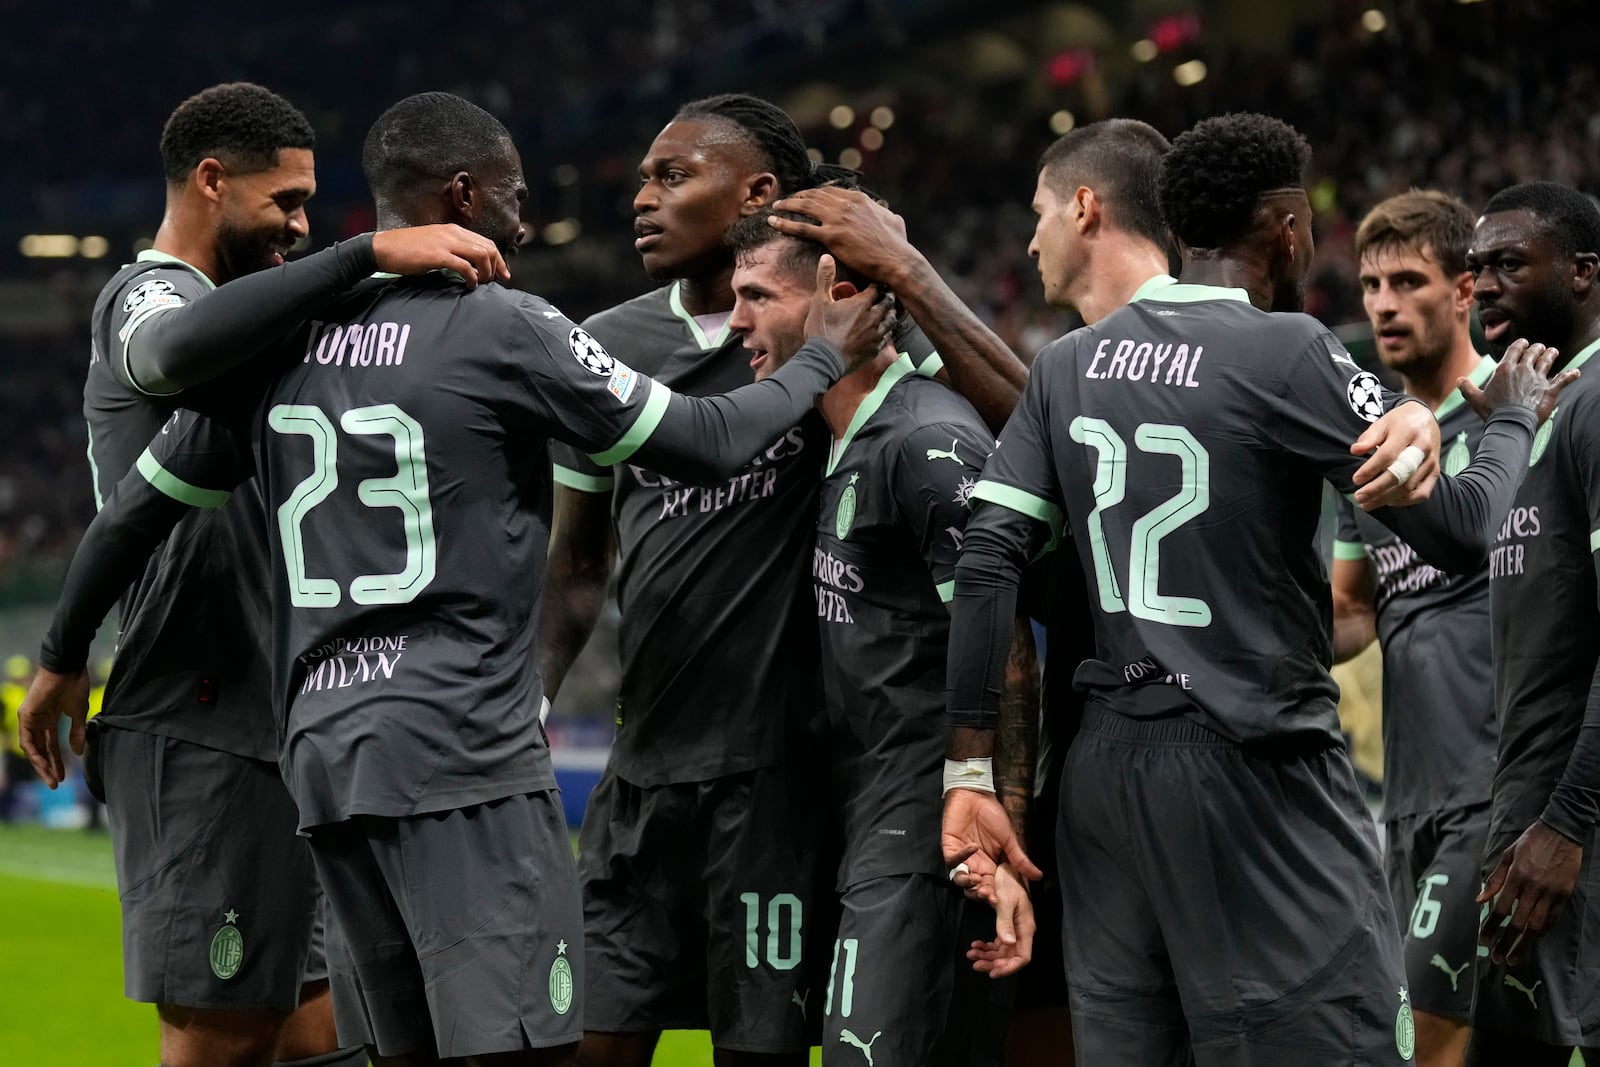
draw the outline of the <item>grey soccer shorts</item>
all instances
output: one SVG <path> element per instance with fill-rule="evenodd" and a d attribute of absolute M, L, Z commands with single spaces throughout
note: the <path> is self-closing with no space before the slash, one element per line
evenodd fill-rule
<path fill-rule="evenodd" d="M 579 867 L 582 877 L 588 962 L 586 1030 L 607 1033 L 650 1033 L 667 1029 L 708 1029 L 716 1048 L 770 1054 L 801 1052 L 810 1045 L 807 1019 L 818 1011 L 807 953 L 818 917 L 823 806 L 811 777 L 782 765 L 700 782 L 639 787 L 607 770 L 591 796 L 580 836 Z"/>
<path fill-rule="evenodd" d="M 576 1043 L 582 1033 L 583 949 L 581 907 L 569 836 L 556 792 L 522 794 L 454 810 L 399 818 L 363 816 L 311 830 L 311 850 L 329 902 L 328 966 L 340 1045 L 369 1045 L 386 1057 L 433 1050 L 446 1059 Z"/>
<path fill-rule="evenodd" d="M 200 1009 L 291 1011 L 298 1005 L 302 984 L 326 973 L 314 937 L 318 919 L 318 887 L 306 840 L 296 835 L 297 813 L 276 765 L 163 736 L 102 725 L 90 731 L 90 772 L 107 803 L 122 913 L 125 993 L 132 1000 Z"/>
<path fill-rule="evenodd" d="M 1480 910 L 1475 898 L 1482 885 L 1480 869 L 1489 827 L 1489 804 L 1403 816 L 1386 822 L 1384 862 L 1387 882 L 1402 926 L 1405 964 L 1414 1009 L 1465 1022 L 1470 1015 L 1474 984 L 1472 977 Z"/>
<path fill-rule="evenodd" d="M 1066 915 L 1065 951 L 1077 1061 L 1084 1064 L 1137 1064 L 1141 1067 L 1317 1067 L 1404 1063 L 1413 1053 L 1414 1028 L 1393 909 L 1383 879 L 1374 825 L 1361 799 L 1344 749 L 1319 739 L 1242 747 L 1187 719 L 1133 720 L 1092 704 L 1066 758 L 1058 840 Z"/>

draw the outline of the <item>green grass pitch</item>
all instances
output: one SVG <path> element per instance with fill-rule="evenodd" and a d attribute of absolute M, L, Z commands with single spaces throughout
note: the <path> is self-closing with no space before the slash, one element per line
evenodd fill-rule
<path fill-rule="evenodd" d="M 155 1009 L 123 998 L 120 941 L 120 919 L 109 840 L 104 834 L 0 826 L 0 1061 L 31 1067 L 155 1067 L 159 1060 Z M 654 1062 L 659 1067 L 712 1067 L 711 1049 L 705 1032 L 669 1032 L 663 1037 Z M 812 1064 L 821 1062 L 813 1049 Z"/>

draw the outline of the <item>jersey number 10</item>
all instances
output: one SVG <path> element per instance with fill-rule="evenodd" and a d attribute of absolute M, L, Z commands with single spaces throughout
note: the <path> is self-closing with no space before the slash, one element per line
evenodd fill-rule
<path fill-rule="evenodd" d="M 356 576 L 348 585 L 351 601 L 365 605 L 408 604 L 435 578 L 436 544 L 429 495 L 422 426 L 393 403 L 348 410 L 339 420 L 344 432 L 353 435 L 381 435 L 393 438 L 397 471 L 394 476 L 361 480 L 356 489 L 359 500 L 369 508 L 395 507 L 402 515 L 406 545 L 405 565 L 400 572 Z M 338 482 L 336 433 L 330 418 L 316 405 L 275 405 L 267 414 L 268 427 L 279 434 L 308 436 L 312 444 L 312 470 L 276 511 L 292 606 L 330 608 L 341 603 L 341 587 L 334 579 L 308 576 L 302 524 L 306 516 L 336 490 Z"/>
<path fill-rule="evenodd" d="M 1126 596 L 1114 572 L 1104 530 L 1103 514 L 1125 498 L 1128 449 L 1124 440 L 1106 420 L 1079 415 L 1068 427 L 1073 439 L 1096 450 L 1096 465 L 1093 492 L 1096 505 L 1087 519 L 1101 610 L 1109 615 L 1127 611 L 1137 618 L 1176 626 L 1205 627 L 1213 620 L 1210 606 L 1199 598 L 1163 595 L 1159 591 L 1160 541 L 1210 506 L 1209 453 L 1188 429 L 1177 425 L 1146 423 L 1136 427 L 1134 442 L 1142 452 L 1178 457 L 1183 468 L 1180 491 L 1136 521 L 1132 530 Z"/>

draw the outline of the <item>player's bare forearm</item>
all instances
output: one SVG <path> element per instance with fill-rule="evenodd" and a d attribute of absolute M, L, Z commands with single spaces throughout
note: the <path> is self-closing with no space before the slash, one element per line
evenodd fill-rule
<path fill-rule="evenodd" d="M 982 729 L 967 727 L 952 727 L 948 733 L 946 759 L 961 760 L 994 757 L 996 731 L 992 729 Z"/>
<path fill-rule="evenodd" d="M 921 255 L 907 263 L 888 285 L 940 354 L 951 385 L 972 403 L 991 430 L 998 434 L 1015 408 L 1029 375 L 1026 365 L 955 294 Z"/>
<path fill-rule="evenodd" d="M 614 556 L 614 544 L 610 527 L 609 496 L 556 487 L 554 519 L 547 562 L 546 580 L 541 594 L 536 654 L 547 697 L 554 698 L 571 666 L 587 642 L 603 609 Z"/>
<path fill-rule="evenodd" d="M 994 768 L 997 793 L 1020 842 L 1026 847 L 1025 829 L 1032 799 L 1039 730 L 1039 675 L 1037 655 L 1030 620 L 1019 616 L 1006 666 L 1006 678 L 999 709 L 999 726 L 995 740 Z"/>

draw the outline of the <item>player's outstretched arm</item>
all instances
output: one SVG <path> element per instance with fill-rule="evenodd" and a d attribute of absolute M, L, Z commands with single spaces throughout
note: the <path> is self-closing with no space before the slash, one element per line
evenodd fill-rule
<path fill-rule="evenodd" d="M 341 292 L 377 271 L 408 275 L 442 268 L 459 271 L 470 288 L 479 282 L 510 278 L 504 262 L 492 240 L 451 224 L 392 230 L 362 235 L 296 261 L 238 278 L 192 301 L 153 312 L 130 333 L 125 341 L 128 372 L 138 387 L 152 394 L 171 395 L 214 379 L 270 348 L 320 301 Z"/>
<path fill-rule="evenodd" d="M 997 869 L 995 880 L 996 937 L 992 942 L 973 941 L 966 955 L 973 963 L 974 970 L 995 979 L 1005 978 L 1019 971 L 1031 961 L 1032 946 L 1036 923 L 1026 880 L 1007 863 Z"/>
<path fill-rule="evenodd" d="M 1488 423 L 1473 460 L 1459 476 L 1441 480 L 1428 500 L 1412 508 L 1379 510 L 1373 514 L 1407 541 L 1424 560 L 1444 570 L 1462 574 L 1481 565 L 1527 471 L 1531 443 L 1540 410 L 1551 410 L 1564 387 L 1577 377 L 1575 371 L 1565 371 L 1553 378 L 1548 374 L 1556 355 L 1555 350 L 1518 341 L 1509 348 L 1482 393 L 1463 379 L 1463 393 L 1480 413 L 1487 413 Z"/>
<path fill-rule="evenodd" d="M 93 636 L 119 597 L 141 574 L 150 556 L 189 507 L 154 489 L 136 468 L 121 481 L 87 529 L 69 567 L 61 596 L 41 650 L 39 671 L 18 713 L 22 749 L 47 785 L 54 789 L 65 779 L 65 767 L 59 745 L 59 724 L 64 717 L 71 723 L 69 738 L 73 753 L 82 754 L 88 689 L 85 666 Z"/>
<path fill-rule="evenodd" d="M 775 209 L 810 216 L 816 224 L 773 216 L 769 223 L 787 235 L 819 241 L 845 263 L 888 286 L 941 354 L 950 384 L 972 403 L 992 431 L 999 433 L 1018 402 L 1029 372 L 1020 359 L 960 300 L 906 236 L 903 219 L 862 192 L 827 186 L 795 193 L 773 204 Z"/>
<path fill-rule="evenodd" d="M 1039 736 L 1040 692 L 1038 659 L 1031 622 L 1025 612 L 1019 612 L 1015 620 L 1012 643 L 1005 670 L 1005 684 L 999 704 L 994 766 L 996 790 L 1021 847 L 1027 848 L 1026 827 L 1034 793 L 1035 770 Z"/>
<path fill-rule="evenodd" d="M 547 698 L 554 700 L 570 667 L 588 641 L 603 607 L 616 553 L 610 514 L 610 495 L 557 485 L 554 494 L 553 522 L 538 616 L 537 658 Z"/>
<path fill-rule="evenodd" d="M 807 341 L 785 365 L 765 379 L 720 395 L 702 398 L 671 394 L 659 422 L 635 450 L 640 463 L 676 479 L 701 485 L 731 478 L 777 436 L 800 420 L 835 380 L 876 356 L 885 344 L 892 326 L 889 304 L 875 286 L 838 300 L 832 295 L 836 267 L 830 255 L 823 255 L 819 261 L 816 291 L 806 323 Z"/>

